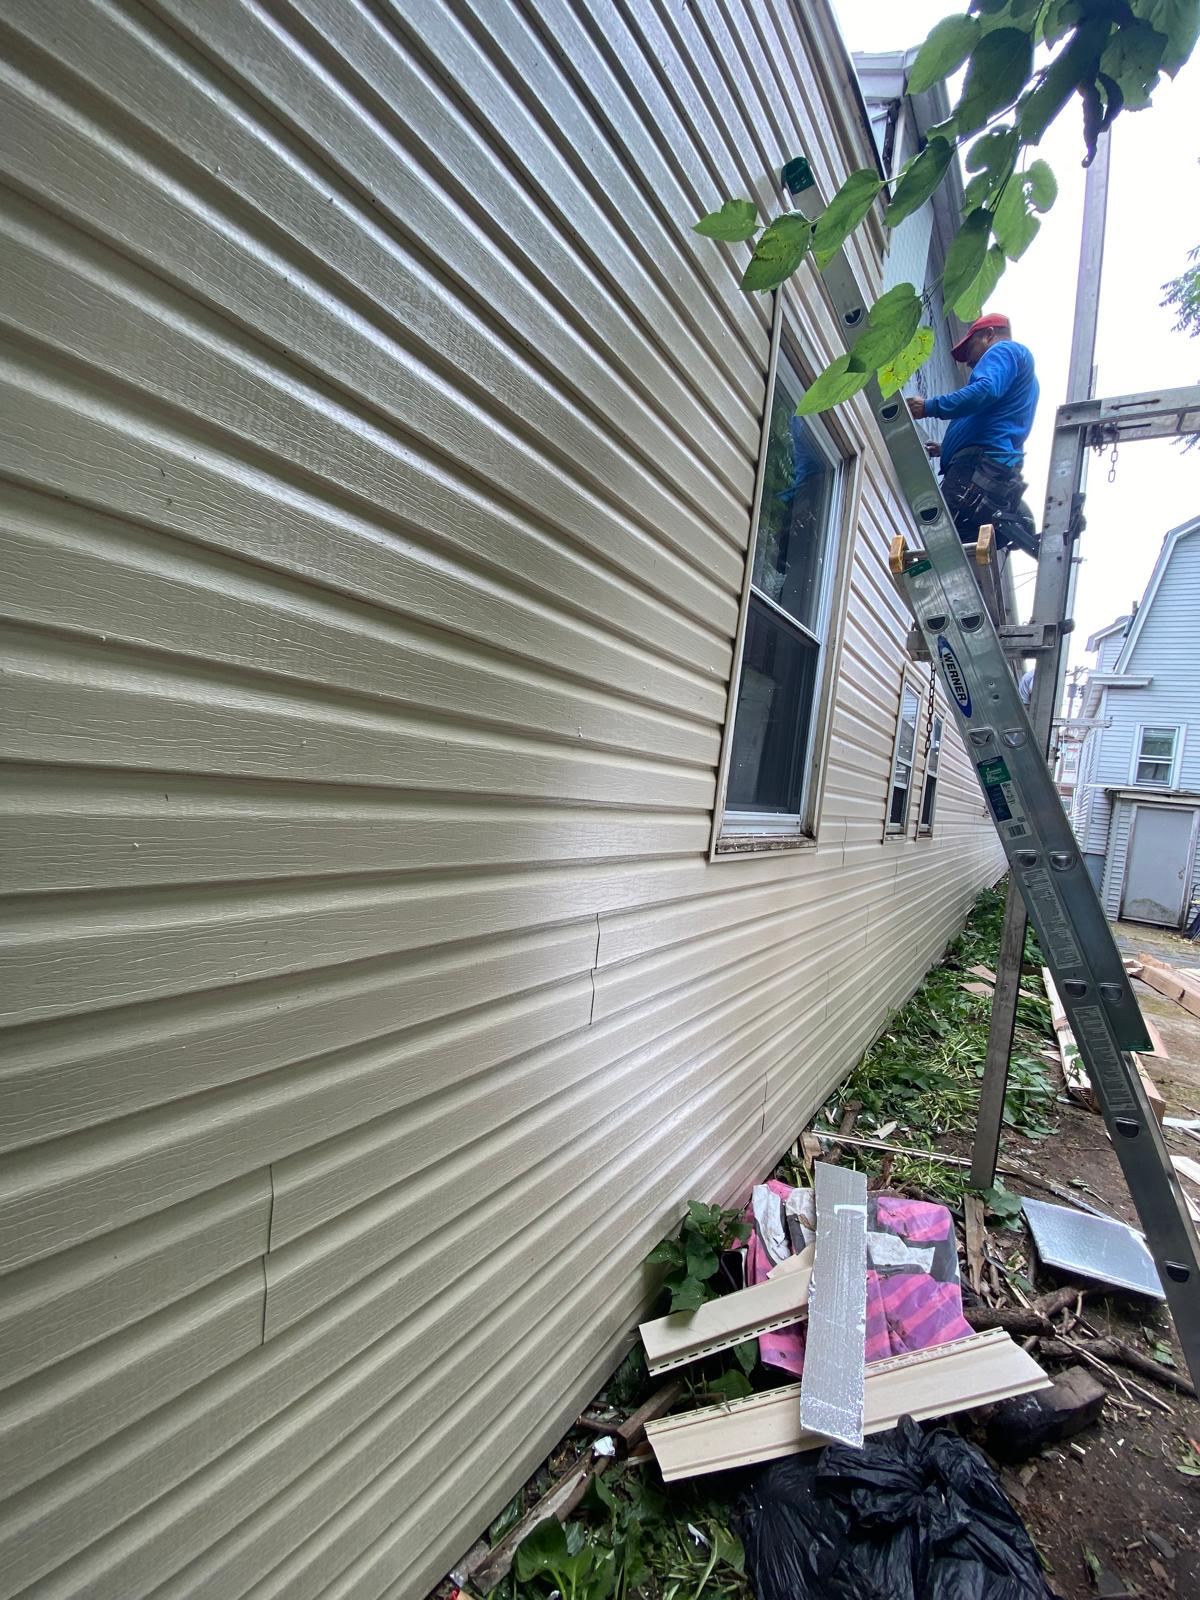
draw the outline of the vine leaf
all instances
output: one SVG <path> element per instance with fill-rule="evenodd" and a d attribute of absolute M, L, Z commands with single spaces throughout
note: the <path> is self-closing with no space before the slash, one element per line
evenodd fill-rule
<path fill-rule="evenodd" d="M 850 398 L 866 386 L 873 374 L 869 371 L 851 370 L 849 353 L 839 357 L 824 370 L 806 391 L 796 409 L 796 414 L 800 416 L 814 414 L 841 403 Z"/>
<path fill-rule="evenodd" d="M 955 314 L 965 323 L 973 323 L 981 314 L 985 305 L 995 288 L 1006 267 L 1006 259 L 1003 249 L 998 245 L 993 245 L 987 250 L 979 272 L 971 284 L 959 297 L 953 307 Z"/>
<path fill-rule="evenodd" d="M 1193 0 L 1132 0 L 1132 10 L 1150 23 L 1151 27 L 1166 38 L 1166 47 L 1162 51 L 1159 65 L 1173 78 L 1190 55 L 1200 37 L 1200 10 Z"/>
<path fill-rule="evenodd" d="M 946 303 L 953 305 L 979 274 L 988 245 L 992 220 L 990 215 L 982 206 L 967 214 L 947 253 L 943 277 L 943 295 Z"/>
<path fill-rule="evenodd" d="M 710 213 L 693 225 L 693 230 L 703 236 L 727 242 L 740 242 L 750 239 L 758 229 L 758 212 L 756 204 L 752 200 L 736 199 L 726 201 L 718 210 Z"/>
<path fill-rule="evenodd" d="M 1110 39 L 1100 59 L 1100 69 L 1117 83 L 1123 96 L 1125 107 L 1130 110 L 1145 109 L 1151 102 L 1151 95 L 1158 82 L 1163 50 L 1163 38 L 1148 22 L 1139 19 L 1122 27 Z"/>
<path fill-rule="evenodd" d="M 819 266 L 824 267 L 840 248 L 848 236 L 869 211 L 876 197 L 883 187 L 883 181 L 875 170 L 867 168 L 852 172 L 831 200 L 816 224 L 812 241 L 813 254 Z"/>
<path fill-rule="evenodd" d="M 995 114 L 1016 101 L 1027 82 L 1033 67 L 1033 41 L 1030 33 L 1021 28 L 1003 27 L 985 34 L 971 54 L 962 96 L 954 111 L 956 127 L 962 135 L 982 128 Z"/>
<path fill-rule="evenodd" d="M 928 360 L 934 348 L 935 336 L 932 327 L 926 326 L 920 328 L 903 350 L 879 369 L 879 380 L 882 397 L 886 398 L 900 390 L 920 367 Z"/>
<path fill-rule="evenodd" d="M 1024 185 L 1019 178 L 1013 177 L 1006 186 L 995 209 L 992 222 L 995 238 L 1007 258 L 1014 261 L 1020 258 L 1036 236 L 1040 228 L 1039 220 L 1028 211 Z"/>
<path fill-rule="evenodd" d="M 914 95 L 924 92 L 959 68 L 980 38 L 981 26 L 978 18 L 970 15 L 949 16 L 936 24 L 920 48 L 908 79 L 907 92 Z"/>
<path fill-rule="evenodd" d="M 798 213 L 785 213 L 777 218 L 764 230 L 755 243 L 752 258 L 742 277 L 741 288 L 747 292 L 767 292 L 777 287 L 796 271 L 809 249 L 813 236 L 813 224 Z"/>
<path fill-rule="evenodd" d="M 898 182 L 890 204 L 885 213 L 884 220 L 887 227 L 894 228 L 924 203 L 938 186 L 952 159 L 955 147 L 952 141 L 942 136 L 931 136 L 923 150 L 907 164 Z"/>
<path fill-rule="evenodd" d="M 909 344 L 919 325 L 922 312 L 922 303 L 912 283 L 903 283 L 886 292 L 870 310 L 867 328 L 860 334 L 851 351 L 848 372 L 874 372 L 898 355 Z"/>
<path fill-rule="evenodd" d="M 1108 20 L 1089 17 L 1077 27 L 1071 39 L 1040 76 L 1039 81 L 1030 93 L 1021 98 L 1018 116 L 1018 128 L 1023 144 L 1037 144 L 1048 127 L 1065 105 L 1077 86 L 1093 82 L 1112 30 Z"/>

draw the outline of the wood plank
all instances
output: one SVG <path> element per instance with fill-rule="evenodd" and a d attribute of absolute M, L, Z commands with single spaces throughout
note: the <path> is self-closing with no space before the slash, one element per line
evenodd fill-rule
<path fill-rule="evenodd" d="M 648 1369 L 653 1374 L 667 1371 L 771 1330 L 791 1325 L 806 1314 L 811 1269 L 801 1268 L 709 1302 L 690 1313 L 675 1313 L 642 1324 L 639 1330 L 645 1347 Z"/>
<path fill-rule="evenodd" d="M 819 1162 L 814 1172 L 817 1219 L 816 1251 L 813 1268 L 809 1325 L 801 1390 L 801 1419 L 805 1427 L 850 1444 L 861 1445 L 863 1424 L 863 1379 L 866 1315 L 866 1225 L 867 1191 L 865 1174 Z"/>
<path fill-rule="evenodd" d="M 864 1433 L 871 1434 L 894 1426 L 902 1414 L 918 1420 L 944 1416 L 1049 1386 L 1050 1380 L 1035 1361 L 1002 1330 L 995 1329 L 943 1345 L 870 1364 L 866 1367 Z M 667 1418 L 647 1426 L 647 1432 L 665 1481 L 743 1466 L 821 1446 L 826 1439 L 802 1427 L 797 1403 L 801 1385 L 794 1384 L 741 1400 Z"/>
<path fill-rule="evenodd" d="M 1175 1001 L 1191 1014 L 1200 1018 L 1200 975 L 1193 972 L 1180 970 L 1154 957 L 1139 953 L 1137 959 L 1142 964 L 1141 981 Z"/>

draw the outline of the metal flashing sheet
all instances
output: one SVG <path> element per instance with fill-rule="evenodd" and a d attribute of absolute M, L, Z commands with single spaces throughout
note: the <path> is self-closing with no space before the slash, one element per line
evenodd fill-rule
<path fill-rule="evenodd" d="M 863 1440 L 866 1309 L 866 1251 L 867 1191 L 865 1174 L 818 1161 L 814 1170 L 817 1230 L 816 1250 L 810 1287 L 810 1306 L 801 1389 L 800 1419 L 804 1428 L 859 1447 Z"/>
<path fill-rule="evenodd" d="M 1116 1219 L 1105 1219 L 1046 1202 L 1026 1199 L 1023 1206 L 1040 1258 L 1045 1264 L 1161 1300 L 1166 1299 L 1155 1264 L 1140 1234 Z"/>

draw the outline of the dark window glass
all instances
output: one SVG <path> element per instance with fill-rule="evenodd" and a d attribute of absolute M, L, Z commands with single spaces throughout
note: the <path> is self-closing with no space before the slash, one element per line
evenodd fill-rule
<path fill-rule="evenodd" d="M 930 747 L 926 763 L 926 771 L 919 823 L 919 831 L 927 833 L 932 831 L 932 827 L 940 763 L 940 752 L 944 728 L 944 723 L 942 717 L 934 717 L 932 729 Z"/>
<path fill-rule="evenodd" d="M 921 701 L 915 690 L 906 682 L 902 688 L 899 731 L 890 792 L 887 825 L 887 832 L 903 832 L 907 822 L 915 749 L 917 718 Z"/>
<path fill-rule="evenodd" d="M 751 584 L 726 796 L 728 810 L 798 816 L 803 807 L 826 615 L 828 567 L 833 558 L 832 524 L 836 513 L 838 468 L 820 441 L 819 426 L 794 414 L 805 388 L 784 349 L 779 352 L 767 433 L 762 495 L 751 567 Z"/>
<path fill-rule="evenodd" d="M 1142 732 L 1139 756 L 1136 766 L 1135 782 L 1139 784 L 1169 786 L 1173 767 L 1177 730 L 1170 728 L 1156 728 L 1146 727 Z"/>
<path fill-rule="evenodd" d="M 728 805 L 734 810 L 794 813 L 800 810 L 819 648 L 752 595 L 748 614 L 728 786 Z"/>

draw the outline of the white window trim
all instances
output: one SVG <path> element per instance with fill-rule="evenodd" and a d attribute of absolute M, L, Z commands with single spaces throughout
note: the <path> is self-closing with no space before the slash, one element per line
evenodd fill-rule
<path fill-rule="evenodd" d="M 830 517 L 832 534 L 820 612 L 824 635 L 814 694 L 808 765 L 798 813 L 777 815 L 727 810 L 726 805 L 737 706 L 752 590 L 753 563 L 766 475 L 768 442 L 779 352 L 786 336 L 794 354 L 793 364 L 804 375 L 808 365 L 796 357 L 804 344 L 798 320 L 786 315 L 783 294 L 777 292 L 761 430 L 757 476 L 728 691 L 708 860 L 731 860 L 752 853 L 815 847 L 824 792 L 838 668 L 844 631 L 857 525 L 856 515 L 862 476 L 862 453 L 830 414 L 820 417 L 821 441 L 841 470 Z"/>
<path fill-rule="evenodd" d="M 886 775 L 882 841 L 889 842 L 906 839 L 912 812 L 913 793 L 917 786 L 918 750 L 918 736 L 920 724 L 920 711 L 927 688 L 907 665 L 902 671 L 896 715 L 896 727 L 891 756 Z M 903 726 L 904 695 L 907 688 L 912 688 L 917 700 L 917 713 L 914 725 L 914 746 L 904 816 L 900 823 L 895 825 L 890 823 L 891 800 Z"/>
<path fill-rule="evenodd" d="M 1138 724 L 1135 730 L 1128 781 L 1131 787 L 1150 792 L 1165 792 L 1177 788 L 1186 734 L 1186 725 L 1162 720 Z M 1139 763 L 1142 759 L 1142 741 L 1147 728 L 1170 729 L 1176 734 L 1169 778 L 1165 784 L 1146 784 L 1138 782 L 1137 771 Z M 1144 759 L 1157 759 L 1152 757 Z"/>
<path fill-rule="evenodd" d="M 940 785 L 940 765 L 945 746 L 947 719 L 945 713 L 935 705 L 934 712 L 934 723 L 940 722 L 942 726 L 940 740 L 936 748 L 931 744 L 925 758 L 925 768 L 922 779 L 920 802 L 917 809 L 917 818 L 915 837 L 928 839 L 933 836 L 937 807 L 938 792 L 935 787 L 933 799 L 933 807 L 928 824 L 922 822 L 928 785 L 931 777 Z M 935 764 L 931 771 L 930 764 L 930 756 L 936 756 Z"/>

